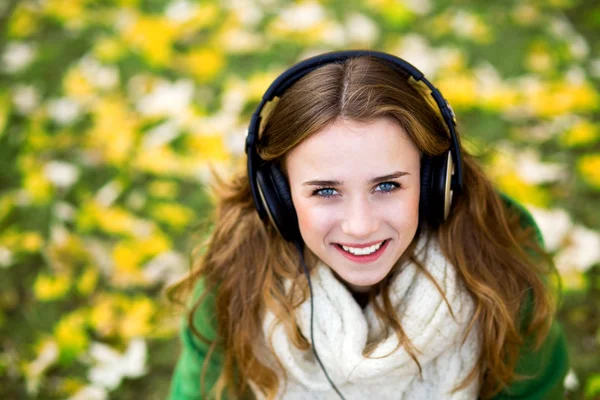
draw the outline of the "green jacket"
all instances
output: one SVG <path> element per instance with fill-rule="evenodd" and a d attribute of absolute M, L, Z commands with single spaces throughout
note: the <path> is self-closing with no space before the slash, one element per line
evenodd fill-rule
<path fill-rule="evenodd" d="M 516 374 L 531 378 L 516 382 L 493 398 L 496 400 L 515 399 L 540 400 L 547 399 L 551 400 L 564 398 L 563 382 L 568 369 L 567 347 L 563 332 L 558 322 L 554 321 L 546 339 L 538 351 L 534 351 L 527 343 L 522 349 L 516 369 Z M 187 319 L 183 318 L 181 334 L 182 349 L 176 366 L 171 384 L 169 396 L 169 400 L 192 400 L 203 399 L 200 390 L 200 379 L 202 368 L 209 346 L 195 337 L 187 325 Z M 194 317 L 194 325 L 202 334 L 211 340 L 216 336 L 211 316 L 214 305 L 214 299 L 209 295 L 204 303 L 197 310 Z M 217 353 L 211 357 L 205 378 L 205 384 L 207 388 L 212 387 L 220 374 L 221 366 L 221 355 Z M 532 217 L 526 209 L 511 199 L 503 195 L 508 207 L 513 207 L 521 212 L 523 224 L 534 227 L 539 241 L 543 244 L 542 236 Z M 201 280 L 196 288 L 194 298 L 205 289 Z"/>

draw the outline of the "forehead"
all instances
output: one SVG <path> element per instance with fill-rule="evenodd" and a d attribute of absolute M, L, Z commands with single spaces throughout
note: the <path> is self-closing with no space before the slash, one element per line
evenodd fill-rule
<path fill-rule="evenodd" d="M 356 175 L 362 172 L 366 174 L 378 173 L 387 174 L 391 168 L 401 168 L 410 173 L 420 166 L 420 152 L 403 128 L 391 119 L 382 118 L 369 122 L 359 122 L 351 120 L 338 120 L 328 127 L 306 139 L 288 153 L 285 162 L 290 178 L 318 174 L 337 175 L 351 173 Z"/>

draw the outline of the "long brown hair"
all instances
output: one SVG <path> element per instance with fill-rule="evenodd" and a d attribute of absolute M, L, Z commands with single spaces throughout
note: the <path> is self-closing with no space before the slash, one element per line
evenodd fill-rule
<path fill-rule="evenodd" d="M 482 346 L 477 365 L 463 382 L 457 383 L 456 391 L 476 380 L 480 385 L 480 397 L 491 397 L 517 378 L 514 371 L 519 352 L 526 339 L 541 344 L 549 328 L 554 309 L 546 277 L 552 266 L 551 260 L 537 242 L 533 229 L 523 227 L 518 213 L 507 207 L 471 155 L 462 148 L 465 190 L 454 202 L 450 217 L 434 231 L 445 255 L 456 268 L 475 304 L 475 312 L 468 329 L 477 326 Z M 298 348 L 307 349 L 310 345 L 295 326 L 295 307 L 307 297 L 296 248 L 280 237 L 274 227 L 260 220 L 252 202 L 246 171 L 244 169 L 229 179 L 217 179 L 214 190 L 216 196 L 215 225 L 207 242 L 203 245 L 204 253 L 196 258 L 190 275 L 171 289 L 170 294 L 180 292 L 201 279 L 214 297 L 214 308 L 216 336 L 211 342 L 211 350 L 222 353 L 223 368 L 215 389 L 218 398 L 226 392 L 237 399 L 249 395 L 249 381 L 269 399 L 273 399 L 281 383 L 271 365 L 256 353 L 263 338 L 262 322 L 265 310 L 272 310 L 284 325 L 291 340 Z M 281 164 L 287 153 L 304 140 L 340 118 L 366 122 L 382 117 L 391 118 L 403 128 L 423 153 L 432 156 L 448 151 L 450 144 L 449 134 L 438 112 L 422 89 L 404 74 L 374 58 L 360 57 L 339 63 L 326 65 L 309 73 L 288 89 L 271 111 L 260 138 L 258 152 L 263 159 Z M 378 318 L 395 332 L 401 344 L 418 364 L 418 359 L 391 305 L 388 291 L 389 279 L 385 279 L 374 289 L 381 294 L 382 302 L 374 302 Z M 195 307 L 202 307 L 206 296 L 200 296 L 189 313 L 188 323 L 193 332 L 203 338 L 192 324 Z M 304 295 L 292 297 L 281 282 L 290 279 Z M 305 251 L 310 269 L 317 259 L 309 250 Z M 525 313 L 530 316 L 524 324 Z"/>

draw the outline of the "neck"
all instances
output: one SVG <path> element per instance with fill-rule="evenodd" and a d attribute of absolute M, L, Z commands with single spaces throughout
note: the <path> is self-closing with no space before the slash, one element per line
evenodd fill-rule
<path fill-rule="evenodd" d="M 369 292 L 357 292 L 351 291 L 352 295 L 354 299 L 363 310 L 367 305 L 369 301 Z"/>

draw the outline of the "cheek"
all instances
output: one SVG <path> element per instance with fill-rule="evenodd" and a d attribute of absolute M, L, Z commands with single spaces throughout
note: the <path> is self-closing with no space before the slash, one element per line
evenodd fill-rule
<path fill-rule="evenodd" d="M 316 237 L 317 236 L 321 237 L 325 235 L 330 231 L 334 224 L 334 217 L 331 212 L 323 208 L 306 206 L 300 202 L 295 207 L 298 218 L 301 234 L 306 242 L 310 242 L 315 241 Z"/>
<path fill-rule="evenodd" d="M 396 210 L 403 210 L 400 212 L 396 211 L 396 212 L 391 213 L 396 224 L 400 227 L 405 229 L 409 229 L 416 228 L 418 224 L 419 220 L 419 193 L 418 192 L 414 193 L 411 193 L 410 196 L 405 197 L 400 203 L 395 205 Z"/>

